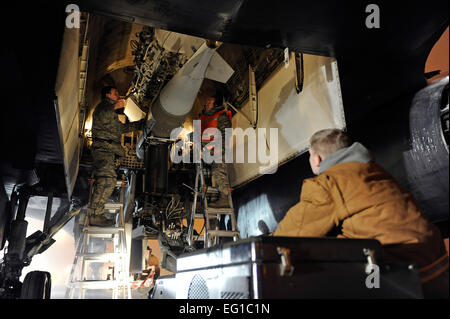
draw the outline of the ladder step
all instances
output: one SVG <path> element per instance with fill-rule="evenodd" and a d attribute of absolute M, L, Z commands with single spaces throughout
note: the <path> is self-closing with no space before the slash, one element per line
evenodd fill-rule
<path fill-rule="evenodd" d="M 88 233 L 89 236 L 92 240 L 92 238 L 107 239 L 112 239 L 114 236 L 114 234 L 108 233 L 109 234 L 93 233 Z"/>
<path fill-rule="evenodd" d="M 226 213 L 208 213 L 208 217 L 211 219 L 212 218 L 217 218 L 218 215 L 226 215 Z M 194 219 L 204 219 L 204 215 L 202 214 L 195 214 L 194 217 Z"/>
<path fill-rule="evenodd" d="M 122 258 L 127 258 L 127 255 L 124 253 L 86 253 L 82 254 L 77 254 L 76 257 L 83 258 L 86 260 L 95 260 L 109 262 L 118 260 Z"/>
<path fill-rule="evenodd" d="M 117 210 L 123 207 L 123 204 L 121 203 L 108 202 L 110 203 L 105 203 L 104 209 L 107 210 Z"/>
<path fill-rule="evenodd" d="M 85 231 L 90 234 L 104 234 L 106 235 L 111 234 L 115 234 L 120 232 L 124 232 L 124 227 L 102 227 L 88 226 L 90 227 L 85 227 L 84 230 Z"/>
<path fill-rule="evenodd" d="M 218 189 L 210 187 L 207 187 L 206 194 L 219 194 L 219 193 Z"/>
<path fill-rule="evenodd" d="M 211 230 L 207 232 L 210 235 L 217 237 L 232 237 L 241 235 L 236 231 L 231 231 L 217 230 Z"/>
<path fill-rule="evenodd" d="M 204 241 L 204 236 L 202 235 L 193 235 L 193 240 L 196 241 Z"/>
<path fill-rule="evenodd" d="M 114 207 L 120 208 L 123 207 L 123 204 L 119 202 L 106 202 L 105 205 L 105 207 L 109 208 Z"/>
<path fill-rule="evenodd" d="M 234 212 L 235 211 L 231 208 L 211 208 L 209 207 L 206 210 L 208 215 L 209 214 L 213 214 L 217 215 L 219 214 L 223 215 L 225 214 L 232 215 Z"/>

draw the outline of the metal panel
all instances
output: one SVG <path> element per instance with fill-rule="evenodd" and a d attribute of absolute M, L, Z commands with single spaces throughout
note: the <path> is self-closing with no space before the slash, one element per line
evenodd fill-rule
<path fill-rule="evenodd" d="M 79 164 L 79 118 L 80 114 L 79 103 L 79 91 L 78 87 L 79 83 L 79 59 L 78 55 L 79 49 L 79 29 L 75 28 L 71 29 L 66 28 L 64 33 L 55 88 L 57 98 L 55 104 L 56 114 L 61 146 L 63 151 L 63 159 L 67 192 L 69 198 L 70 198 L 74 187 L 78 172 Z"/>
<path fill-rule="evenodd" d="M 268 155 L 275 151 L 278 159 L 274 166 L 270 163 L 262 163 L 257 155 L 255 163 L 250 163 L 247 157 L 248 143 L 244 141 L 245 163 L 236 163 L 236 148 L 243 145 L 236 139 L 232 148 L 235 160 L 230 169 L 230 180 L 233 187 L 237 187 L 254 179 L 264 173 L 275 173 L 278 166 L 307 151 L 309 144 L 309 138 L 318 130 L 328 128 L 346 128 L 337 63 L 336 59 L 310 55 L 304 55 L 304 84 L 302 92 L 297 95 L 296 86 L 296 80 L 294 55 L 291 53 L 291 60 L 287 69 L 283 64 L 258 91 L 259 108 L 258 113 L 258 129 L 265 129 L 265 141 L 260 142 L 256 131 L 257 152 L 263 151 Z M 233 127 L 246 129 L 251 127 L 246 118 L 240 114 L 236 114 L 233 118 Z M 270 128 L 278 129 L 277 145 L 271 145 Z M 249 116 L 252 112 L 250 103 L 243 105 L 242 111 Z M 265 146 L 263 150 L 259 149 L 260 145 Z M 244 134 L 236 134 L 238 138 Z"/>
<path fill-rule="evenodd" d="M 369 53 L 389 55 L 402 58 L 422 45 L 428 31 L 435 30 L 438 25 L 448 25 L 448 1 L 425 1 L 417 2 L 412 5 L 400 5 L 393 1 L 382 1 L 383 13 L 382 27 L 375 32 L 368 32 L 364 25 L 366 3 L 358 1 L 352 1 L 343 6 L 341 1 L 330 0 L 281 2 L 277 1 L 209 0 L 197 0 L 193 6 L 191 1 L 178 0 L 131 1 L 115 0 L 78 0 L 81 10 L 98 13 L 116 19 L 145 25 L 213 40 L 219 40 L 224 42 L 260 46 L 287 47 L 307 53 L 336 56 L 349 55 L 366 57 Z"/>

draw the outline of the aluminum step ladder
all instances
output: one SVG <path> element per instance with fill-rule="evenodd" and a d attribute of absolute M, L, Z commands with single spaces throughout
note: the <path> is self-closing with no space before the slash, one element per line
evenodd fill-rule
<path fill-rule="evenodd" d="M 231 188 L 228 194 L 228 199 L 229 207 L 225 208 L 215 208 L 209 207 L 208 199 L 214 195 L 219 195 L 219 190 L 205 184 L 205 179 L 202 161 L 196 164 L 196 173 L 193 205 L 191 212 L 191 220 L 189 225 L 188 240 L 189 245 L 192 247 L 195 241 L 204 240 L 204 249 L 218 245 L 220 242 L 220 238 L 232 238 L 235 242 L 241 237 L 237 226 L 232 199 Z M 204 219 L 205 225 L 203 236 L 194 236 L 193 233 L 194 229 L 193 228 L 195 219 Z M 219 221 L 222 216 L 229 216 L 231 223 L 231 230 L 219 230 Z M 197 213 L 197 205 L 198 197 L 200 197 L 202 201 L 202 213 Z M 211 220 L 215 220 L 215 226 L 213 229 Z"/>
<path fill-rule="evenodd" d="M 129 258 L 127 250 L 124 217 L 124 205 L 125 181 L 117 181 L 116 188 L 120 188 L 120 202 L 107 202 L 105 205 L 105 211 L 110 213 L 117 212 L 115 225 L 108 227 L 102 227 L 90 226 L 87 218 L 86 218 L 83 229 L 77 243 L 74 261 L 68 281 L 66 293 L 66 298 L 73 300 L 77 292 L 77 299 L 98 298 L 98 291 L 103 292 L 105 294 L 101 298 L 109 296 L 113 299 L 123 298 L 124 299 L 131 299 L 131 290 L 129 274 Z M 90 290 L 97 290 L 96 296 L 92 295 L 87 297 L 86 292 Z M 108 294 L 104 292 L 107 290 Z"/>

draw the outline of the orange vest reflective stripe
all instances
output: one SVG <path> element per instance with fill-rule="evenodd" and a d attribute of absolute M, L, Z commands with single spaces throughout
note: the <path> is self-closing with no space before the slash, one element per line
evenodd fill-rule
<path fill-rule="evenodd" d="M 222 113 L 226 113 L 226 114 L 230 119 L 231 121 L 232 117 L 231 111 L 227 110 L 222 110 L 220 111 L 208 116 L 204 114 L 200 116 L 201 126 L 202 138 L 202 142 L 209 142 L 213 141 L 214 137 L 214 134 L 215 130 L 211 131 L 208 133 L 203 134 L 204 131 L 209 128 L 217 129 L 217 121 L 219 117 Z"/>

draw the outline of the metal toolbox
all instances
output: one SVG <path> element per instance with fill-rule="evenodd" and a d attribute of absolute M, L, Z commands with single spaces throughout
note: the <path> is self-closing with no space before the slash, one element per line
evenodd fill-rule
<path fill-rule="evenodd" d="M 170 279 L 177 291 L 169 295 L 184 299 L 259 299 L 282 298 L 422 298 L 421 285 L 416 268 L 411 264 L 383 264 L 380 258 L 380 242 L 373 240 L 323 238 L 260 237 L 254 237 L 214 248 L 206 249 L 180 256 L 177 261 L 177 272 L 175 278 Z M 154 290 L 158 291 L 158 282 Z M 158 298 L 157 292 L 153 297 Z"/>

